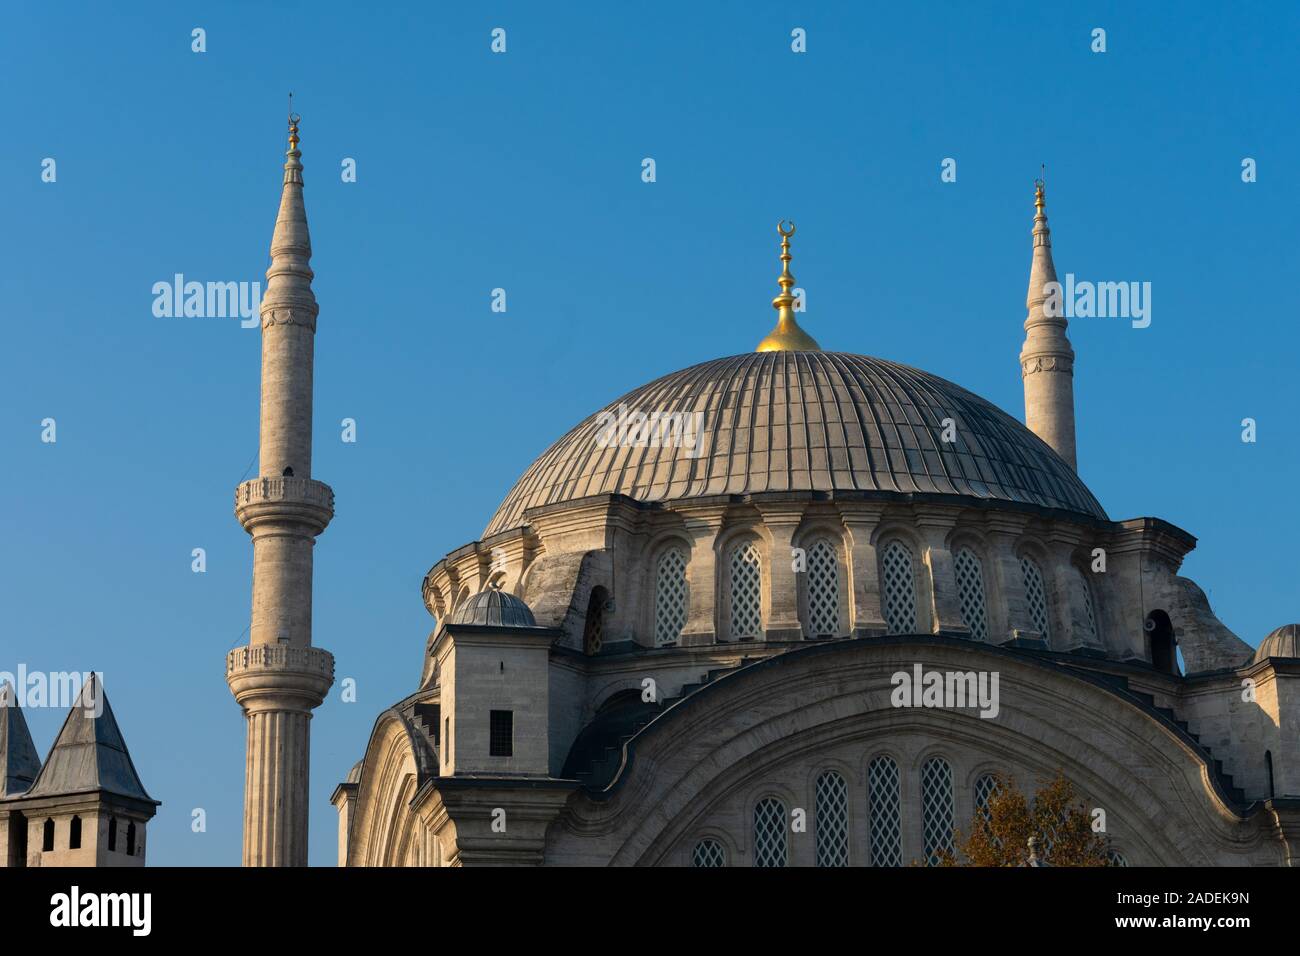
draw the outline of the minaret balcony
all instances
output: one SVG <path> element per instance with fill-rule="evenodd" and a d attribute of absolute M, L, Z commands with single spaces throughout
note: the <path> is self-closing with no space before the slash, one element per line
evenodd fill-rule
<path fill-rule="evenodd" d="M 266 522 L 292 522 L 305 524 L 311 534 L 320 534 L 333 517 L 334 495 L 332 489 L 324 483 L 313 479 L 284 476 L 267 476 L 249 480 L 238 485 L 235 494 L 235 513 L 242 526 L 251 532 L 254 525 Z"/>
<path fill-rule="evenodd" d="M 313 708 L 319 704 L 334 682 L 334 657 L 329 651 L 314 647 L 291 646 L 287 644 L 259 644 L 235 648 L 227 654 L 226 679 L 238 702 L 246 708 L 254 699 L 263 698 L 272 703 L 277 698 L 297 698 L 301 703 Z"/>

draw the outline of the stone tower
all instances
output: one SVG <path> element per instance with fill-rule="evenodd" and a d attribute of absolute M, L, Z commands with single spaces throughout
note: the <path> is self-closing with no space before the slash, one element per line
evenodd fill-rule
<path fill-rule="evenodd" d="M 259 475 L 236 489 L 235 514 L 254 542 L 250 643 L 227 655 L 227 683 L 247 718 L 243 861 L 246 866 L 304 866 L 308 858 L 309 721 L 333 682 L 333 656 L 311 645 L 313 544 L 333 516 L 333 491 L 311 477 L 313 354 L 318 307 L 311 288 L 311 248 L 304 206 L 297 117 L 292 115 L 281 202 L 272 240 L 266 291 L 261 303 L 261 391 Z"/>
<path fill-rule="evenodd" d="M 145 864 L 145 828 L 160 804 L 145 792 L 97 673 L 91 673 L 82 687 L 43 765 L 38 758 L 12 684 L 0 685 L 0 867 L 137 867 Z"/>
<path fill-rule="evenodd" d="M 1020 356 L 1025 398 L 1025 423 L 1077 471 L 1073 390 L 1074 352 L 1066 335 L 1067 321 L 1061 309 L 1045 308 L 1046 286 L 1057 281 L 1051 250 L 1050 231 L 1045 213 L 1044 183 L 1040 179 L 1036 184 L 1033 253 L 1027 301 L 1026 337 Z"/>

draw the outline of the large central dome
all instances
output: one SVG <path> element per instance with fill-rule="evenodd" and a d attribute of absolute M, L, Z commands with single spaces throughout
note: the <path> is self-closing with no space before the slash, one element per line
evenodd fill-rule
<path fill-rule="evenodd" d="M 713 495 L 789 491 L 868 491 L 954 495 L 1035 505 L 1106 519 L 1105 511 L 1067 463 L 1027 428 L 989 402 L 945 380 L 913 368 L 875 358 L 845 353 L 776 351 L 751 353 L 709 361 L 665 376 L 636 389 L 581 422 L 542 454 L 515 484 L 485 530 L 485 537 L 522 525 L 526 509 L 612 492 L 644 501 L 666 501 Z M 697 448 L 649 443 L 621 446 L 608 442 L 610 417 L 623 407 L 628 415 L 702 412 Z M 955 442 L 943 442 L 945 417 L 955 423 Z"/>

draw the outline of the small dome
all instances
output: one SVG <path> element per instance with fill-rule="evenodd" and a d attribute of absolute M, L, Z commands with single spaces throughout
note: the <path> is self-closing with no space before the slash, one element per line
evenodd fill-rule
<path fill-rule="evenodd" d="M 1300 624 L 1289 624 L 1278 628 L 1271 632 L 1261 643 L 1254 655 L 1253 662 L 1257 663 L 1270 658 L 1300 658 Z"/>
<path fill-rule="evenodd" d="M 487 589 L 468 598 L 451 613 L 450 624 L 513 627 L 537 627 L 533 613 L 525 602 L 511 593 L 496 589 Z"/>
<path fill-rule="evenodd" d="M 359 760 L 351 769 L 348 774 L 345 783 L 359 783 L 364 760 Z"/>

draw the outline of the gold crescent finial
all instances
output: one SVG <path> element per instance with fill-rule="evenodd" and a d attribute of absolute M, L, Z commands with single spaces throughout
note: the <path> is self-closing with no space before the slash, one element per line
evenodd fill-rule
<path fill-rule="evenodd" d="M 289 132 L 289 151 L 292 152 L 297 150 L 300 140 L 298 134 L 298 126 L 301 120 L 300 114 L 293 112 L 292 105 L 293 93 L 289 92 L 289 110 L 288 114 Z"/>
<path fill-rule="evenodd" d="M 1035 180 L 1035 205 L 1041 215 L 1045 202 L 1045 164 L 1040 167 L 1041 173 L 1040 177 Z"/>
<path fill-rule="evenodd" d="M 797 323 L 793 309 L 796 299 L 791 291 L 796 281 L 790 270 L 789 265 L 792 258 L 790 251 L 790 239 L 796 232 L 795 224 L 790 220 L 778 220 L 777 231 L 782 238 L 780 259 L 782 263 L 782 271 L 777 280 L 782 292 L 772 300 L 773 307 L 778 310 L 777 326 L 759 344 L 756 351 L 817 351 L 821 348 Z"/>

